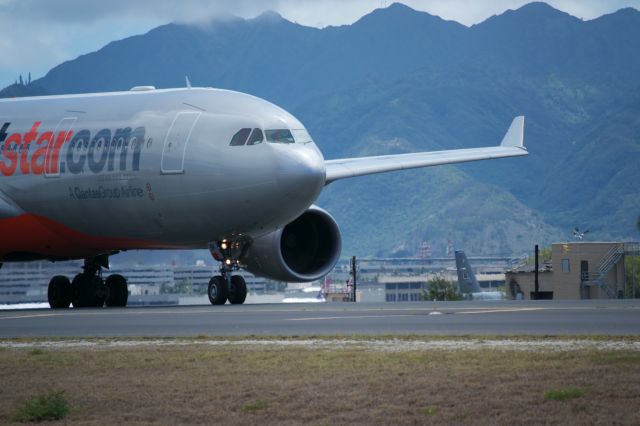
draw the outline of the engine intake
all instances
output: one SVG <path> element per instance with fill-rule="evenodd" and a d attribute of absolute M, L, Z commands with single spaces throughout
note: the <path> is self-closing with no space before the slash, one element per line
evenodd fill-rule
<path fill-rule="evenodd" d="M 341 251 L 341 236 L 337 223 L 329 213 L 315 206 L 311 207 L 295 220 L 283 228 L 261 237 L 255 239 L 245 255 L 241 260 L 247 270 L 253 274 L 271 279 L 288 282 L 305 282 L 317 280 L 330 272 L 338 261 Z"/>

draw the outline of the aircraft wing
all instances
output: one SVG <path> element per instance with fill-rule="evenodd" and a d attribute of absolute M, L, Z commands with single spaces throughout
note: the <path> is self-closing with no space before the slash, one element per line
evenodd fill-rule
<path fill-rule="evenodd" d="M 416 153 L 329 160 L 325 160 L 326 172 L 326 184 L 340 179 L 378 173 L 400 170 L 481 160 L 519 156 L 529 154 L 524 146 L 524 115 L 515 118 L 499 146 L 478 148 L 459 149 Z"/>

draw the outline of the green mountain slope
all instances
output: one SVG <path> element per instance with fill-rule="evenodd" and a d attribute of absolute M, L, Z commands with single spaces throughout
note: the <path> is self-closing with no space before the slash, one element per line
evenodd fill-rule
<path fill-rule="evenodd" d="M 423 241 L 430 242 L 434 256 L 444 256 L 448 239 L 452 240 L 456 247 L 475 253 L 500 254 L 524 253 L 536 244 L 545 244 L 562 237 L 561 232 L 545 223 L 543 218 L 505 191 L 494 186 L 477 182 L 467 174 L 453 167 L 442 167 L 431 169 L 358 178 L 332 183 L 320 197 L 319 204 L 333 214 L 341 227 L 345 255 L 416 256 Z"/>
<path fill-rule="evenodd" d="M 437 252 L 449 238 L 459 247 L 485 254 L 521 252 L 533 245 L 570 237 L 573 226 L 592 227 L 592 239 L 638 238 L 629 224 L 636 221 L 640 210 L 638 203 L 638 118 L 640 110 L 640 11 L 627 8 L 591 21 L 582 21 L 542 3 L 532 3 L 468 27 L 396 4 L 373 12 L 352 25 L 319 29 L 300 26 L 270 12 L 249 20 L 228 18 L 197 26 L 171 24 L 114 43 L 53 68 L 46 76 L 33 82 L 52 94 L 118 90 L 149 83 L 163 88 L 181 86 L 187 74 L 194 84 L 245 91 L 269 99 L 296 114 L 307 126 L 327 158 L 492 145 L 499 143 L 513 116 L 526 115 L 526 142 L 530 157 L 367 177 L 331 184 L 318 202 L 337 216 L 345 237 L 345 254 L 365 255 L 415 252 L 423 239 L 431 242 Z"/>
<path fill-rule="evenodd" d="M 629 95 L 630 101 L 617 107 L 591 122 L 584 135 L 574 141 L 575 148 L 554 165 L 542 183 L 534 205 L 544 206 L 556 223 L 565 228 L 577 225 L 583 229 L 588 228 L 602 239 L 633 239 L 637 240 L 640 236 L 636 227 L 637 217 L 640 211 L 640 93 Z"/>

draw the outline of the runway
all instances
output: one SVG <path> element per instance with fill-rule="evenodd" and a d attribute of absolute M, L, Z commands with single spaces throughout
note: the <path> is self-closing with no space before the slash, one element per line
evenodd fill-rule
<path fill-rule="evenodd" d="M 35 337 L 172 337 L 205 335 L 210 336 L 289 336 L 414 334 L 425 335 L 640 335 L 640 301 L 616 300 L 594 301 L 535 301 L 447 302 L 352 304 L 345 303 L 309 304 L 291 304 L 151 307 L 108 309 L 29 310 L 0 312 L 0 338 Z"/>

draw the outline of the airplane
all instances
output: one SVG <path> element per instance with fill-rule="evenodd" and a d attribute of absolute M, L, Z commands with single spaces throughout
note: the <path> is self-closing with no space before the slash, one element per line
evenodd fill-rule
<path fill-rule="evenodd" d="M 574 227 L 573 234 L 574 238 L 581 240 L 583 240 L 585 236 L 585 234 L 589 233 L 589 230 L 581 231 L 580 230 L 578 227 Z"/>
<path fill-rule="evenodd" d="M 461 294 L 467 295 L 470 299 L 477 300 L 499 300 L 504 299 L 505 295 L 504 292 L 498 291 L 483 291 L 479 284 L 466 256 L 465 252 L 461 250 L 456 250 L 455 253 L 456 266 L 458 278 L 458 287 Z"/>
<path fill-rule="evenodd" d="M 0 262 L 84 260 L 83 270 L 70 281 L 66 276 L 54 276 L 47 285 L 50 308 L 127 306 L 128 293 L 126 278 L 115 273 L 103 279 L 103 271 L 109 267 L 109 257 L 121 251 L 139 249 L 208 249 L 221 266 L 219 275 L 211 277 L 207 294 L 212 305 L 244 303 L 247 291 L 243 277 L 232 274 L 242 268 L 258 276 L 289 282 L 311 282 L 328 274 L 339 259 L 342 244 L 339 228 L 331 214 L 313 204 L 325 186 L 340 179 L 405 169 L 525 155 L 529 154 L 523 144 L 524 116 L 515 118 L 499 146 L 344 159 L 325 160 L 304 125 L 289 112 L 265 100 L 239 92 L 209 88 L 156 89 L 152 86 L 140 86 L 121 92 L 0 99 Z"/>

